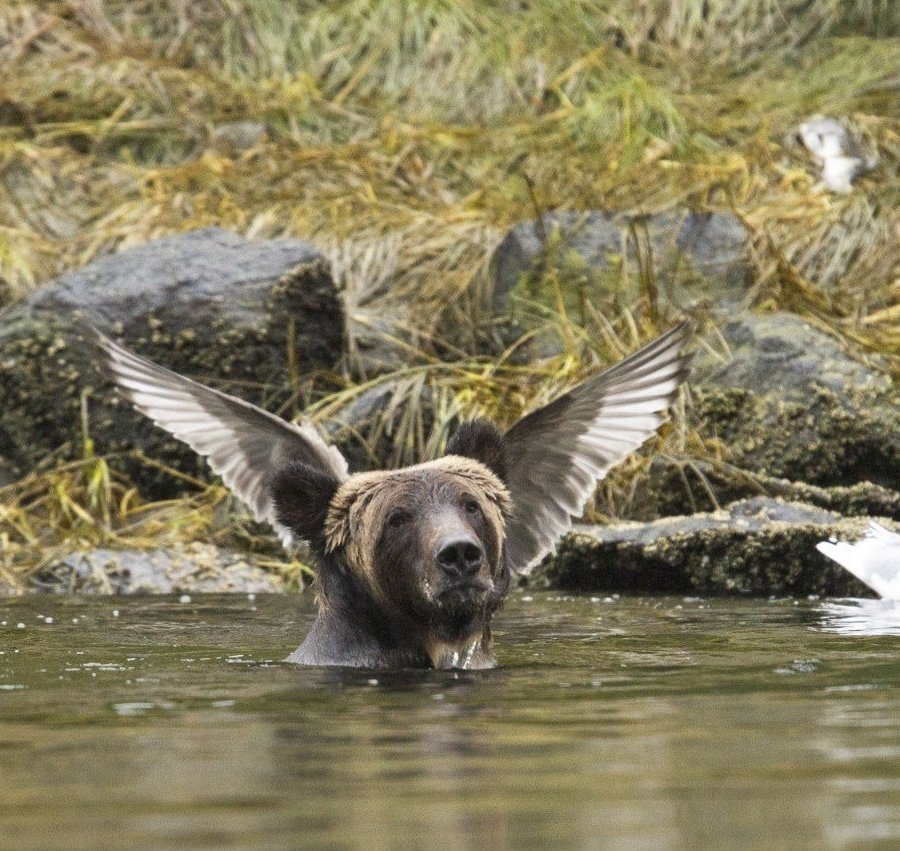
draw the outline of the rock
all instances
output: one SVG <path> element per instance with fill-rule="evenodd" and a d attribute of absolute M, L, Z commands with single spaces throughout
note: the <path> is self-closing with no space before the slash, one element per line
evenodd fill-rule
<path fill-rule="evenodd" d="M 768 315 L 743 314 L 725 323 L 720 329 L 731 350 L 732 360 L 725 364 L 714 361 L 705 351 L 698 354 L 692 369 L 695 415 L 709 433 L 721 438 L 729 449 L 729 460 L 735 467 L 769 476 L 825 487 L 850 486 L 865 480 L 896 492 L 900 476 L 900 395 L 888 377 L 852 359 L 833 338 L 796 316 L 782 312 Z"/>
<path fill-rule="evenodd" d="M 604 527 L 580 526 L 562 541 L 556 553 L 543 561 L 528 580 L 530 585 L 568 590 L 654 594 L 675 593 L 715 594 L 871 596 L 871 592 L 858 580 L 815 550 L 817 542 L 833 536 L 855 541 L 869 525 L 866 518 L 847 518 L 804 504 L 761 497 L 737 502 L 722 511 L 662 519 L 647 524 L 623 523 Z"/>
<path fill-rule="evenodd" d="M 724 321 L 719 328 L 730 349 L 730 360 L 726 363 L 713 359 L 708 353 L 700 352 L 692 364 L 692 381 L 706 385 L 743 389 L 758 395 L 771 394 L 774 388 L 789 399 L 809 400 L 811 386 L 820 386 L 836 394 L 846 402 L 861 391 L 869 393 L 890 389 L 891 382 L 888 377 L 853 359 L 834 337 L 808 323 L 799 316 L 782 311 L 766 314 L 755 314 L 745 311 Z"/>
<path fill-rule="evenodd" d="M 636 483 L 627 517 L 641 521 L 699 511 L 710 511 L 737 500 L 761 495 L 776 496 L 788 500 L 801 502 L 846 516 L 881 516 L 900 520 L 900 491 L 863 480 L 848 486 L 818 486 L 740 469 L 732 465 L 696 460 L 686 463 L 659 455 L 651 460 L 648 474 Z M 715 504 L 710 494 L 716 497 Z"/>
<path fill-rule="evenodd" d="M 232 121 L 218 124 L 213 127 L 211 132 L 212 142 L 229 153 L 236 155 L 260 145 L 267 141 L 268 135 L 266 126 L 263 122 L 249 121 Z"/>
<path fill-rule="evenodd" d="M 399 412 L 395 407 L 389 421 L 385 422 L 385 415 L 395 395 L 401 388 L 401 382 L 390 380 L 367 388 L 324 423 L 329 440 L 338 446 L 347 459 L 351 470 L 355 472 L 384 466 L 390 451 L 390 439 L 391 427 Z"/>
<path fill-rule="evenodd" d="M 494 314 L 513 324 L 513 330 L 534 326 L 530 314 L 541 307 L 556 311 L 560 297 L 569 316 L 578 317 L 586 298 L 596 305 L 615 297 L 627 304 L 641 296 L 641 274 L 622 275 L 619 270 L 624 261 L 634 269 L 652 269 L 659 289 L 658 297 L 676 304 L 697 301 L 736 301 L 743 297 L 749 274 L 747 259 L 748 235 L 743 225 L 735 216 L 720 213 L 670 212 L 649 215 L 621 214 L 599 211 L 560 211 L 546 214 L 539 220 L 517 224 L 499 245 L 491 261 Z"/>
<path fill-rule="evenodd" d="M 365 306 L 347 305 L 348 356 L 347 362 L 357 380 L 365 380 L 397 370 L 409 365 L 412 343 L 408 330 L 416 324 L 410 313 L 410 305 L 380 302 L 375 298 L 372 303 Z"/>
<path fill-rule="evenodd" d="M 248 562 L 245 556 L 207 544 L 194 543 L 178 549 L 142 551 L 98 549 L 67 554 L 43 569 L 31 582 L 35 590 L 63 593 L 94 594 L 190 593 L 215 592 L 269 593 L 285 591 L 283 582 L 275 576 Z"/>
<path fill-rule="evenodd" d="M 304 374 L 333 367 L 342 352 L 343 313 L 331 275 L 321 256 L 307 243 L 291 239 L 252 241 L 216 228 L 171 236 L 100 259 L 45 286 L 26 299 L 0 312 L 0 455 L 20 473 L 29 470 L 58 449 L 69 458 L 83 453 L 82 396 L 86 401 L 89 434 L 98 453 L 128 452 L 134 448 L 190 476 L 209 476 L 204 464 L 189 450 L 133 411 L 97 373 L 95 346 L 86 341 L 81 321 L 90 322 L 141 354 L 179 372 L 273 410 L 289 409 Z M 178 490 L 179 482 L 166 472 L 131 459 L 123 464 L 148 496 L 170 496 Z"/>
<path fill-rule="evenodd" d="M 637 520 L 709 510 L 741 498 L 762 494 L 806 502 L 847 515 L 900 516 L 900 396 L 887 376 L 851 358 L 831 336 L 794 315 L 782 312 L 764 315 L 737 313 L 718 328 L 731 351 L 727 362 L 699 348 L 692 364 L 690 403 L 687 410 L 691 425 L 707 438 L 721 442 L 724 462 L 686 461 L 661 457 L 653 460 L 646 475 L 636 483 L 626 516 Z"/>

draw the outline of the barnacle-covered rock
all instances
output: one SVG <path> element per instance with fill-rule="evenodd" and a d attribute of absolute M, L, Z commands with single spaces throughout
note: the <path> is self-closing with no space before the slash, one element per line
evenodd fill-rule
<path fill-rule="evenodd" d="M 331 368 L 340 357 L 344 328 L 342 308 L 331 274 L 321 255 L 307 243 L 293 239 L 253 241 L 220 229 L 206 229 L 163 238 L 95 261 L 43 287 L 30 296 L 0 312 L 0 455 L 7 469 L 21 473 L 54 458 L 80 455 L 89 436 L 97 452 L 114 453 L 139 449 L 154 460 L 193 477 L 209 475 L 195 454 L 131 409 L 96 370 L 97 354 L 85 331 L 86 322 L 123 341 L 135 351 L 167 367 L 272 410 L 290 409 L 310 372 Z M 178 490 L 179 481 L 159 468 L 133 460 L 122 462 L 148 496 L 167 496 Z"/>
<path fill-rule="evenodd" d="M 896 490 L 900 477 L 900 393 L 886 375 L 852 358 L 833 337 L 794 315 L 783 313 L 761 315 L 746 313 L 735 316 L 720 327 L 732 354 L 727 363 L 716 362 L 703 353 L 696 359 L 692 375 L 698 419 L 729 446 L 730 462 L 743 469 L 820 486 L 849 486 L 864 480 Z"/>
<path fill-rule="evenodd" d="M 687 593 L 707 594 L 873 596 L 855 577 L 821 555 L 814 546 L 830 536 L 854 540 L 864 533 L 869 521 L 862 518 L 848 518 L 801 503 L 761 497 L 736 502 L 724 510 L 662 519 L 648 523 L 620 523 L 607 526 L 580 526 L 562 541 L 556 553 L 543 561 L 528 580 L 531 585 L 569 590 L 642 593 L 646 594 Z"/>

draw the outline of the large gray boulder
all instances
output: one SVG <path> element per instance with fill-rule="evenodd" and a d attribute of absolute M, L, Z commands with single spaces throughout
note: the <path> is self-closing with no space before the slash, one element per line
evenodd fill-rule
<path fill-rule="evenodd" d="M 900 517 L 900 393 L 887 374 L 854 359 L 833 336 L 790 313 L 754 314 L 744 310 L 721 322 L 718 328 L 730 351 L 725 357 L 714 356 L 707 350 L 698 351 L 692 366 L 690 415 L 694 428 L 722 443 L 725 463 L 681 463 L 674 459 L 657 458 L 635 493 L 635 519 L 713 509 L 712 494 L 720 506 L 740 497 L 763 493 L 806 501 L 847 514 Z"/>
<path fill-rule="evenodd" d="M 724 324 L 721 330 L 731 349 L 731 362 L 721 365 L 700 356 L 694 368 L 694 382 L 702 389 L 698 407 L 708 426 L 728 443 L 734 462 L 740 467 L 778 477 L 824 486 L 846 486 L 864 480 L 896 490 L 900 481 L 900 394 L 888 376 L 854 360 L 833 337 L 794 315 L 781 312 L 768 315 L 744 314 Z"/>
<path fill-rule="evenodd" d="M 693 380 L 709 386 L 739 388 L 759 396 L 772 395 L 774 391 L 785 400 L 809 401 L 810 387 L 818 386 L 832 393 L 846 404 L 861 396 L 872 398 L 890 389 L 891 381 L 887 376 L 852 358 L 837 339 L 798 316 L 782 311 L 759 315 L 745 311 L 731 314 L 717 326 L 729 347 L 729 357 L 723 360 L 703 352 L 698 353 L 692 368 Z"/>
<path fill-rule="evenodd" d="M 542 310 L 557 311 L 560 299 L 568 314 L 577 319 L 586 300 L 598 306 L 613 297 L 627 305 L 642 296 L 642 281 L 653 280 L 657 299 L 680 306 L 700 300 L 713 303 L 739 301 L 745 294 L 750 272 L 748 261 L 749 236 L 738 218 L 724 213 L 673 211 L 649 215 L 600 211 L 557 211 L 515 226 L 499 245 L 490 263 L 494 313 L 504 327 L 504 336 L 510 338 L 539 322 Z M 547 341 L 531 354 L 545 354 L 552 350 L 553 343 Z M 621 264 L 628 264 L 632 274 L 621 275 Z"/>
<path fill-rule="evenodd" d="M 789 490 L 775 480 L 804 483 L 808 492 L 797 496 L 846 511 L 884 513 L 897 517 L 900 506 L 900 393 L 889 376 L 852 358 L 832 336 L 795 315 L 781 312 L 764 315 L 741 313 L 722 323 L 719 329 L 731 352 L 724 362 L 705 352 L 699 352 L 691 373 L 694 423 L 708 436 L 718 438 L 725 447 L 727 465 L 711 472 L 706 481 L 716 483 L 722 502 L 741 494 L 739 470 L 751 475 L 744 477 L 744 493 L 762 490 L 789 495 Z M 709 507 L 695 472 L 671 470 L 657 481 L 657 491 L 671 502 L 672 495 L 685 492 L 683 482 L 694 480 L 701 507 Z"/>
<path fill-rule="evenodd" d="M 0 468 L 8 476 L 22 473 L 44 462 L 50 452 L 76 458 L 84 449 L 81 407 L 86 405 L 88 433 L 99 453 L 128 453 L 135 449 L 188 475 L 209 475 L 194 453 L 134 412 L 97 372 L 95 347 L 86 339 L 83 322 L 90 323 L 145 356 L 179 372 L 273 410 L 290 414 L 302 395 L 309 374 L 332 368 L 341 355 L 344 323 L 342 307 L 327 265 L 313 247 L 294 238 L 254 242 L 224 230 L 208 229 L 168 237 L 100 259 L 49 284 L 0 313 Z M 132 457 L 121 462 L 149 496 L 168 496 L 181 487 L 177 479 Z"/>

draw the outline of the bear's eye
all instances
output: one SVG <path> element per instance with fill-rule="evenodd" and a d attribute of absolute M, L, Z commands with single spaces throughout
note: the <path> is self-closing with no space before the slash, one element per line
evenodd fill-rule
<path fill-rule="evenodd" d="M 467 514 L 474 515 L 480 514 L 481 510 L 479 504 L 475 500 L 471 498 L 466 498 L 463 504 L 464 509 Z"/>
<path fill-rule="evenodd" d="M 411 520 L 411 513 L 403 509 L 397 509 L 390 514 L 387 521 L 388 526 L 392 528 L 397 528 L 403 526 Z"/>

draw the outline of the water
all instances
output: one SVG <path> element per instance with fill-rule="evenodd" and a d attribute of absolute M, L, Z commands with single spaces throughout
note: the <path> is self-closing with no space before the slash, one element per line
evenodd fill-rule
<path fill-rule="evenodd" d="M 882 603 L 588 598 L 516 593 L 496 624 L 498 670 L 483 672 L 383 672 L 300 669 L 277 662 L 298 643 L 312 615 L 312 597 L 195 596 L 189 603 L 176 598 L 108 599 L 31 598 L 0 601 L 0 843 L 1 848 L 441 848 L 894 848 L 900 839 L 900 611 Z"/>

